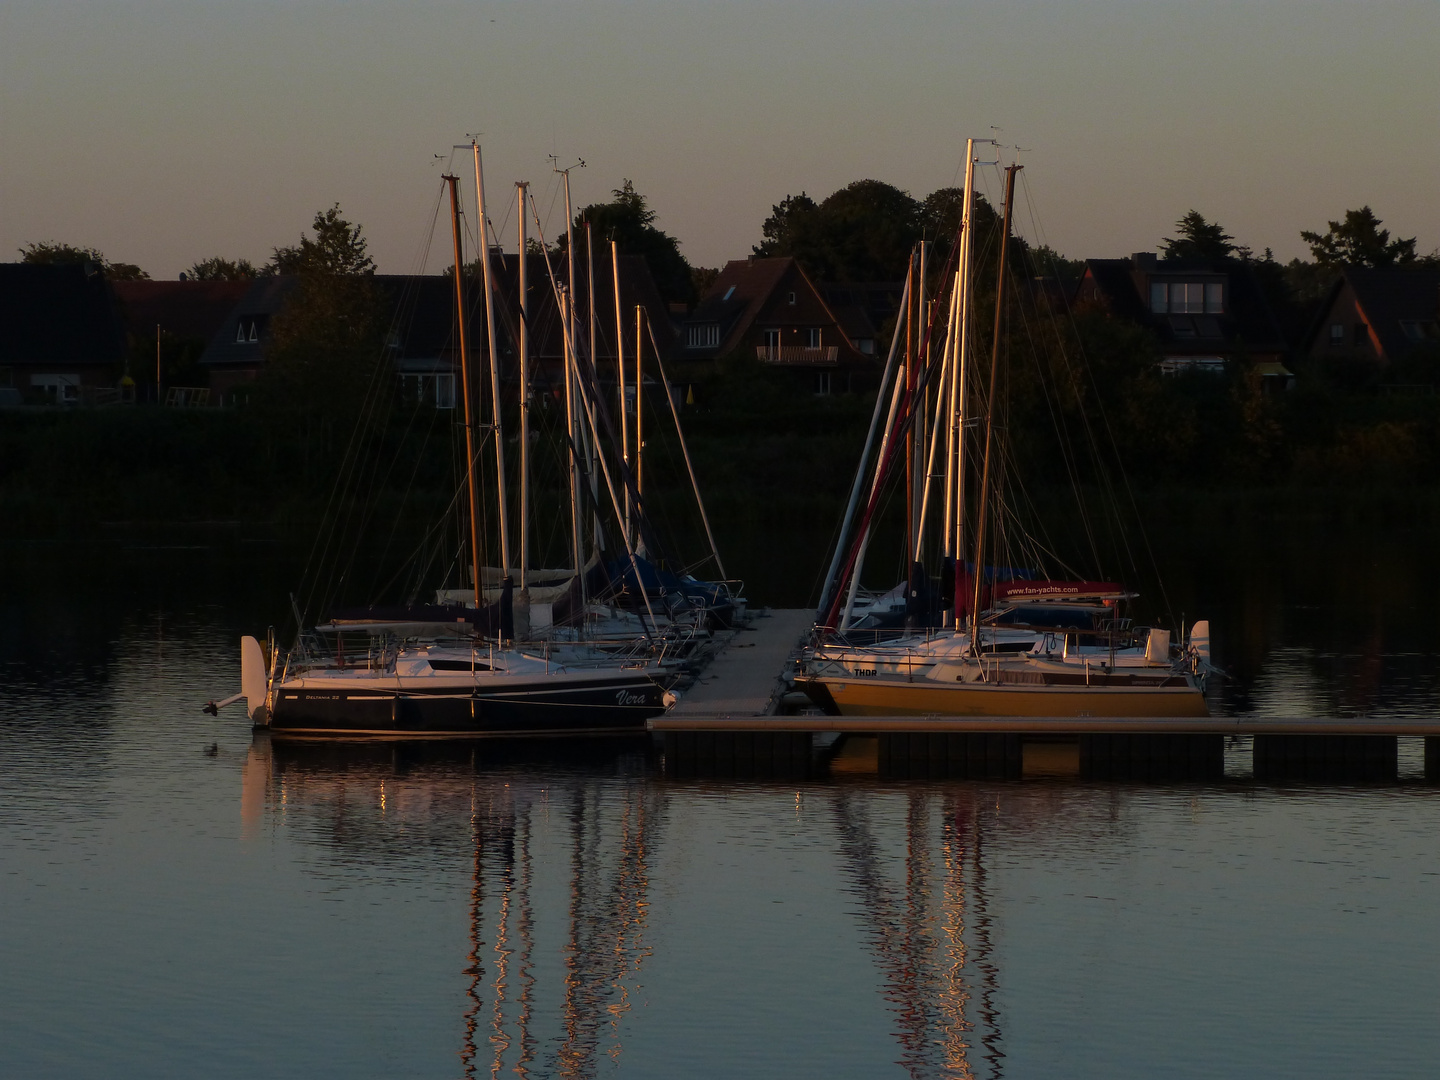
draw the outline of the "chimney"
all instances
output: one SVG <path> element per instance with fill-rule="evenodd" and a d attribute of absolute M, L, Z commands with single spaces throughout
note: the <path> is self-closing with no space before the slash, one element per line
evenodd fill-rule
<path fill-rule="evenodd" d="M 1158 266 L 1158 255 L 1154 252 L 1136 252 L 1131 255 L 1132 266 L 1135 270 L 1141 272 L 1154 272 Z"/>

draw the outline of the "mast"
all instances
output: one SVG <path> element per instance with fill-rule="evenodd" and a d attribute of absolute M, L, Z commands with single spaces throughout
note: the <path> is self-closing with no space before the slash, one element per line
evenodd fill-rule
<path fill-rule="evenodd" d="M 527 593 L 529 502 L 529 379 L 528 358 L 529 338 L 528 315 L 527 235 L 526 231 L 525 200 L 528 189 L 528 182 L 516 182 L 518 206 L 518 233 L 519 255 L 518 278 L 519 302 L 519 334 L 518 353 L 520 389 L 519 395 L 520 459 L 519 587 L 522 593 Z"/>
<path fill-rule="evenodd" d="M 587 274 L 589 370 L 589 377 L 598 383 L 597 352 L 597 321 L 594 264 L 593 235 L 592 224 L 588 219 L 585 223 L 587 247 Z M 590 442 L 588 429 L 582 425 L 583 442 L 588 453 L 589 476 L 592 505 L 597 508 L 592 519 L 592 534 L 597 552 L 602 546 L 602 536 L 598 512 L 599 500 L 599 472 L 595 446 Z"/>
<path fill-rule="evenodd" d="M 635 309 L 636 319 L 635 391 L 636 403 L 635 434 L 635 484 L 636 498 L 643 501 L 643 406 L 642 399 L 643 377 L 643 338 L 645 326 L 645 312 L 642 305 L 637 304 Z M 638 538 L 637 547 L 643 552 L 643 536 Z"/>
<path fill-rule="evenodd" d="M 469 510 L 472 583 L 476 610 L 480 609 L 482 585 L 479 570 L 479 536 L 475 471 L 474 426 L 472 422 L 472 399 L 469 374 L 469 360 L 463 286 L 463 268 L 459 212 L 458 178 L 452 174 L 442 177 L 448 183 L 451 206 L 455 296 L 462 389 L 462 412 L 466 449 L 466 478 Z"/>
<path fill-rule="evenodd" d="M 984 544 L 989 499 L 995 404 L 999 357 L 1004 323 L 1004 308 L 1007 253 L 1009 244 L 1015 176 L 1022 167 L 1017 164 L 1006 167 L 1006 190 L 996 292 L 994 334 L 992 344 L 991 368 L 986 417 L 986 429 L 978 517 L 975 533 L 975 575 L 971 616 L 971 651 L 979 656 L 979 639 L 978 622 L 981 588 L 985 575 L 984 560 Z"/>
<path fill-rule="evenodd" d="M 572 545 L 575 570 L 578 576 L 583 569 L 582 520 L 582 508 L 579 467 L 575 450 L 577 446 L 573 401 L 578 362 L 575 328 L 575 298 L 576 294 L 575 249 L 570 183 L 570 169 L 559 170 L 558 164 L 552 164 L 553 168 L 563 176 L 567 229 L 567 302 L 564 316 L 568 328 L 564 361 L 567 437 L 572 449 L 567 457 L 572 526 Z M 578 166 L 584 167 L 583 159 Z"/>
<path fill-rule="evenodd" d="M 478 210 L 480 219 L 479 235 L 482 248 L 482 262 L 485 296 L 492 404 L 492 423 L 496 449 L 497 473 L 498 514 L 502 577 L 509 566 L 508 516 L 505 477 L 504 444 L 501 409 L 499 363 L 496 345 L 489 244 L 480 151 L 477 143 L 473 143 Z"/>
<path fill-rule="evenodd" d="M 624 331 L 618 261 L 618 242 L 612 239 L 612 270 L 616 325 L 616 364 L 619 392 L 619 417 L 623 471 L 628 475 L 630 457 L 629 453 L 628 424 L 626 413 L 626 384 L 623 351 Z M 623 529 L 626 537 L 627 547 L 631 546 L 631 502 L 628 481 L 624 486 Z"/>

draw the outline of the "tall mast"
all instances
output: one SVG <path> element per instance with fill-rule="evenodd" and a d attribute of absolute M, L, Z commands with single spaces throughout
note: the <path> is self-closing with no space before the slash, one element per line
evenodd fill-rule
<path fill-rule="evenodd" d="M 463 284 L 463 267 L 459 212 L 458 178 L 452 174 L 443 176 L 448 185 L 452 212 L 452 231 L 456 312 L 458 323 L 458 341 L 462 388 L 462 412 L 466 449 L 466 476 L 469 511 L 472 582 L 476 609 L 480 609 L 482 585 L 479 570 L 479 537 L 475 470 L 474 425 L 472 421 L 472 398 L 469 374 L 469 360 Z"/>
<path fill-rule="evenodd" d="M 626 384 L 623 352 L 624 324 L 621 303 L 618 257 L 618 242 L 612 239 L 612 271 L 616 324 L 616 363 L 619 393 L 619 421 L 621 433 L 623 473 L 629 474 L 629 454 L 628 423 L 626 413 Z M 628 481 L 624 486 L 623 528 L 629 547 L 631 535 L 631 511 Z"/>
<path fill-rule="evenodd" d="M 587 275 L 589 368 L 588 375 L 598 387 L 597 348 L 597 320 L 592 223 L 587 219 L 585 226 L 587 246 Z M 583 444 L 587 447 L 589 460 L 589 475 L 592 504 L 596 509 L 592 521 L 592 533 L 596 550 L 602 547 L 602 536 L 598 511 L 599 501 L 599 474 L 596 445 L 591 442 L 588 429 L 582 425 Z"/>
<path fill-rule="evenodd" d="M 910 284 L 908 301 L 905 309 L 906 329 L 906 370 L 905 385 L 907 410 L 913 419 L 919 411 L 915 396 L 917 378 L 915 348 L 915 311 L 918 290 L 915 286 L 916 270 L 916 256 L 912 249 L 907 273 Z M 913 438 L 907 437 L 905 441 L 906 483 L 905 507 L 906 519 L 906 565 L 905 570 L 907 606 L 907 626 L 910 594 L 914 590 L 912 553 L 916 548 L 914 498 L 916 465 Z"/>
<path fill-rule="evenodd" d="M 947 412 L 947 450 L 945 469 L 945 552 L 956 559 L 956 580 L 960 579 L 964 555 L 965 471 L 964 429 L 968 364 L 973 219 L 975 140 L 967 138 L 965 181 L 961 226 L 959 265 L 957 270 L 955 294 L 952 299 L 952 326 L 954 341 L 951 358 L 952 374 Z M 947 602 L 953 605 L 955 597 L 948 597 Z"/>
<path fill-rule="evenodd" d="M 472 142 L 474 155 L 477 205 L 480 219 L 479 234 L 482 251 L 482 268 L 484 284 L 490 371 L 493 436 L 496 448 L 497 474 L 498 517 L 502 576 L 510 564 L 503 432 L 501 406 L 499 360 L 496 343 L 491 266 L 480 151 L 477 142 Z"/>
<path fill-rule="evenodd" d="M 527 233 L 526 229 L 525 200 L 528 189 L 528 182 L 516 182 L 518 209 L 518 233 L 519 255 L 518 278 L 519 302 L 519 355 L 520 495 L 519 555 L 520 589 L 524 591 L 527 585 L 526 573 L 528 569 L 529 481 L 529 399 L 530 393 L 528 359 L 529 340 L 528 317 Z"/>
<path fill-rule="evenodd" d="M 643 305 L 637 304 L 635 309 L 636 323 L 635 387 L 636 408 L 635 429 L 635 489 L 637 498 L 643 499 L 643 403 L 642 399 L 643 383 L 643 339 L 645 324 L 645 311 Z M 643 535 L 637 538 L 637 547 L 643 552 Z"/>
<path fill-rule="evenodd" d="M 1023 167 L 1017 164 L 1006 167 L 1006 188 L 996 292 L 994 331 L 986 416 L 986 430 L 977 525 L 975 532 L 975 574 L 971 621 L 971 650 L 979 656 L 978 618 L 982 584 L 985 576 L 984 545 L 989 498 L 995 403 L 999 360 L 1004 322 L 1004 310 L 1007 254 L 1009 245 L 1015 175 Z"/>
<path fill-rule="evenodd" d="M 573 401 L 578 362 L 575 330 L 576 300 L 575 249 L 569 168 L 560 171 L 557 164 L 552 164 L 553 168 L 563 176 L 567 229 L 567 302 L 564 316 L 568 328 L 564 360 L 567 436 L 572 451 L 567 454 L 574 566 L 578 576 L 584 566 L 581 536 L 582 507 L 579 468 L 575 453 L 577 445 Z M 578 167 L 585 167 L 582 159 Z"/>

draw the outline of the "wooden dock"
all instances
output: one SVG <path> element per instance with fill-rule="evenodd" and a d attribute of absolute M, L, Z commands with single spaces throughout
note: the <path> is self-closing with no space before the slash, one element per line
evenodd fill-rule
<path fill-rule="evenodd" d="M 772 715 L 785 688 L 782 678 L 786 664 L 799 650 L 814 620 L 814 611 L 807 609 L 765 609 L 758 613 L 717 652 L 694 685 L 683 693 L 679 702 L 662 719 L 734 718 L 748 720 Z"/>
<path fill-rule="evenodd" d="M 842 771 L 870 771 L 889 778 L 1017 778 L 1028 775 L 1076 775 L 1094 779 L 1214 781 L 1224 777 L 1226 746 L 1248 739 L 1256 779 L 1273 781 L 1392 782 L 1397 776 L 1397 737 L 1423 737 L 1426 781 L 1440 784 L 1440 722 L 1368 718 L 1142 717 L 1138 718 L 776 715 L 785 693 L 784 672 L 801 648 L 814 616 L 808 609 L 764 612 L 720 649 L 696 683 L 669 712 L 647 723 L 664 745 L 668 775 L 802 779 L 824 772 L 836 745 L 863 765 Z"/>

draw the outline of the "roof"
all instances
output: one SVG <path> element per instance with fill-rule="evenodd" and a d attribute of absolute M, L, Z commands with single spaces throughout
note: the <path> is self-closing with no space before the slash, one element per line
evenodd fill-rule
<path fill-rule="evenodd" d="M 0 365 L 23 364 L 67 365 L 116 364 L 123 362 L 125 351 L 124 331 L 108 283 L 97 267 L 87 264 L 57 265 L 0 263 L 0 323 L 6 330 L 0 337 Z"/>
<path fill-rule="evenodd" d="M 253 279 L 212 337 L 200 360 L 201 364 L 209 366 L 240 365 L 258 367 L 264 357 L 263 327 L 281 308 L 285 300 L 298 283 L 298 278 L 292 274 Z"/>
<path fill-rule="evenodd" d="M 128 332 L 138 337 L 154 337 L 155 327 L 159 325 L 163 334 L 209 342 L 250 287 L 250 281 L 164 281 L 138 280 L 113 282 L 112 287 Z"/>
<path fill-rule="evenodd" d="M 1309 336 L 1310 342 L 1322 327 L 1338 294 L 1348 284 L 1356 296 L 1359 309 L 1379 341 L 1384 355 L 1393 358 L 1407 352 L 1414 342 L 1405 333 L 1402 322 L 1440 320 L 1440 270 L 1346 267 L 1340 280 L 1334 285 Z"/>
<path fill-rule="evenodd" d="M 687 350 L 687 355 L 697 359 L 724 356 L 736 350 L 784 283 L 789 279 L 809 291 L 828 321 L 841 328 L 847 338 L 843 349 L 854 352 L 848 338 L 875 335 L 874 326 L 861 304 L 852 302 L 846 316 L 860 329 L 869 328 L 868 333 L 852 333 L 848 324 L 839 317 L 792 256 L 769 258 L 752 258 L 727 262 L 689 318 L 687 324 L 716 324 L 720 327 L 718 347 Z M 766 318 L 768 324 L 795 325 L 814 325 L 815 319 L 797 307 L 795 317 L 771 309 Z"/>
<path fill-rule="evenodd" d="M 1214 353 L 1218 348 L 1239 344 L 1249 351 L 1281 353 L 1286 349 L 1285 337 L 1251 269 L 1240 261 L 1089 259 L 1077 290 L 1077 300 L 1098 299 L 1113 316 L 1143 325 L 1155 333 L 1167 355 Z M 1176 316 L 1152 313 L 1148 297 L 1151 279 L 1172 280 L 1179 278 L 1224 280 L 1227 292 L 1223 314 Z"/>

